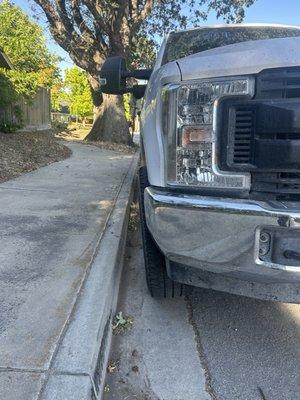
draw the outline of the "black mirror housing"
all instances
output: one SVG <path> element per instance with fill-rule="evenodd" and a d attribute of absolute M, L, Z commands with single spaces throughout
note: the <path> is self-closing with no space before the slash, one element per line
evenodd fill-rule
<path fill-rule="evenodd" d="M 101 91 L 104 93 L 117 95 L 126 93 L 126 77 L 123 76 L 126 71 L 126 63 L 125 59 L 121 57 L 115 56 L 116 57 L 111 57 L 106 60 L 101 68 L 100 77 Z"/>
<path fill-rule="evenodd" d="M 137 98 L 143 97 L 147 85 L 136 85 L 132 87 L 127 87 L 126 82 L 126 78 L 133 78 L 140 79 L 149 80 L 151 75 L 152 71 L 151 69 L 144 69 L 140 70 L 128 71 L 126 66 L 126 62 L 124 58 L 118 56 L 114 56 L 107 59 L 104 63 L 101 69 L 100 73 L 100 77 L 101 91 L 106 94 L 120 95 L 126 93 L 131 93 Z"/>

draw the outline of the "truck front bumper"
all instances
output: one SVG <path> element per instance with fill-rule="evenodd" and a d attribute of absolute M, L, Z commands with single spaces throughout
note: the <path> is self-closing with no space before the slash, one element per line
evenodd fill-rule
<path fill-rule="evenodd" d="M 171 263 L 167 263 L 170 278 L 183 283 L 259 298 L 300 303 L 300 203 L 262 202 L 251 200 L 217 198 L 172 193 L 149 187 L 145 191 L 145 208 L 147 225 L 156 243 Z"/>

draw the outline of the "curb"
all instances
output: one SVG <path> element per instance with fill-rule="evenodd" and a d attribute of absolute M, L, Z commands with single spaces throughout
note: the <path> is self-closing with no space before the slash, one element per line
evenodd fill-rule
<path fill-rule="evenodd" d="M 106 223 L 106 227 L 100 240 L 97 251 L 89 272 L 79 296 L 74 313 L 58 350 L 50 372 L 49 378 L 44 389 L 42 397 L 43 400 L 82 400 L 101 399 L 104 391 L 106 370 L 112 338 L 112 319 L 116 311 L 123 261 L 131 203 L 133 198 L 135 180 L 139 157 L 139 151 L 133 157 L 130 167 L 122 183 L 114 205 Z"/>

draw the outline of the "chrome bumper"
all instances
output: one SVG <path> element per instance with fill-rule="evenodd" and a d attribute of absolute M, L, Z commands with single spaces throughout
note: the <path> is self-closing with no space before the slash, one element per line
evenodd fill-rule
<path fill-rule="evenodd" d="M 298 292 L 300 292 L 300 262 L 287 263 L 277 263 L 262 261 L 259 253 L 261 232 L 266 227 L 285 227 L 285 229 L 295 229 L 300 228 L 300 203 L 285 204 L 281 202 L 260 202 L 251 200 L 214 198 L 195 195 L 174 194 L 148 187 L 145 191 L 145 208 L 147 225 L 152 235 L 165 256 L 171 261 L 200 270 L 250 282 L 292 284 L 296 284 Z"/>

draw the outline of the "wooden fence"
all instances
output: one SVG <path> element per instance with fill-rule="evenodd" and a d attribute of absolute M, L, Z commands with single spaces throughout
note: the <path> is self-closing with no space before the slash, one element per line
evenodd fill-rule
<path fill-rule="evenodd" d="M 20 130 L 24 131 L 41 130 L 51 129 L 51 111 L 50 92 L 46 89 L 40 88 L 33 99 L 29 101 L 25 99 L 23 99 L 17 104 L 21 110 L 22 114 L 23 128 Z M 4 108 L 0 108 L 0 119 L 2 122 L 11 123 L 17 122 L 17 117 L 15 113 L 15 106 L 14 105 Z"/>

